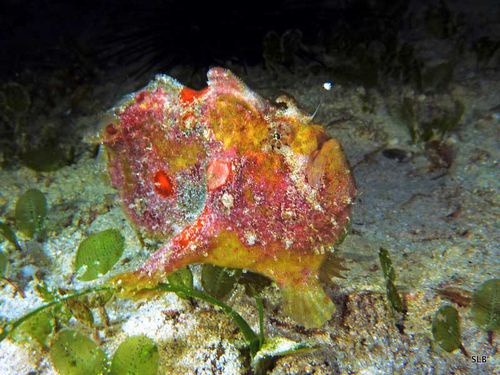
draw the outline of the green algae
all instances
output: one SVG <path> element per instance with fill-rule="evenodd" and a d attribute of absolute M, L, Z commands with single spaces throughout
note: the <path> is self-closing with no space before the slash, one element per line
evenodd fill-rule
<path fill-rule="evenodd" d="M 43 228 L 44 221 L 47 213 L 47 204 L 46 199 L 43 193 L 36 189 L 29 189 L 17 199 L 15 210 L 16 225 L 19 231 L 20 231 L 30 238 L 34 238 L 40 234 Z"/>
<path fill-rule="evenodd" d="M 454 98 L 453 104 L 448 106 L 442 105 L 433 105 L 429 108 L 416 100 L 411 98 L 405 97 L 400 104 L 398 111 L 399 118 L 407 128 L 414 143 L 422 143 L 438 140 L 443 140 L 446 135 L 458 128 L 465 112 L 465 104 L 461 101 Z"/>
<path fill-rule="evenodd" d="M 171 285 L 176 286 L 183 287 L 191 289 L 193 288 L 193 275 L 189 267 L 185 267 L 174 272 L 168 275 L 167 278 L 168 281 Z M 178 295 L 182 298 L 188 298 L 188 296 L 179 291 Z"/>
<path fill-rule="evenodd" d="M 395 285 L 396 275 L 389 252 L 384 248 L 380 248 L 379 253 L 379 259 L 381 264 L 385 279 L 386 283 L 386 294 L 391 306 L 394 310 L 398 312 L 403 313 L 405 310 L 401 297 Z"/>
<path fill-rule="evenodd" d="M 26 314 L 15 320 L 6 322 L 2 325 L 0 333 L 0 342 L 11 335 L 15 336 L 16 332 L 28 321 L 37 316 L 44 313 L 49 312 L 53 309 L 54 313 L 50 315 L 50 317 L 54 316 L 64 323 L 68 321 L 70 317 L 66 314 L 60 314 L 65 312 L 63 308 L 66 302 L 66 301 L 91 294 L 98 294 L 102 292 L 112 291 L 112 289 L 108 287 L 101 287 L 91 288 L 62 296 L 46 288 L 42 282 L 42 287 L 34 289 L 43 296 L 43 298 L 47 303 L 38 307 Z"/>
<path fill-rule="evenodd" d="M 450 305 L 447 305 L 440 308 L 435 314 L 432 325 L 432 331 L 435 342 L 444 350 L 448 352 L 451 352 L 461 347 L 461 334 L 459 322 L 459 315 L 456 309 Z"/>
<path fill-rule="evenodd" d="M 53 332 L 55 325 L 53 311 L 49 309 L 32 316 L 21 324 L 15 332 L 12 338 L 16 341 L 25 343 L 34 342 L 38 343 L 41 347 L 46 348 L 48 344 L 49 337 Z"/>
<path fill-rule="evenodd" d="M 474 293 L 472 297 L 471 312 L 474 322 L 480 326 L 484 331 L 498 331 L 500 328 L 500 279 L 492 279 L 483 283 Z"/>
<path fill-rule="evenodd" d="M 30 148 L 20 153 L 19 157 L 22 163 L 27 167 L 38 172 L 53 172 L 71 163 L 74 157 L 74 149 L 70 146 L 67 150 L 61 146 L 57 140 L 50 140 L 34 148 Z"/>
<path fill-rule="evenodd" d="M 104 373 L 106 366 L 106 357 L 104 353 L 93 340 L 76 331 L 66 329 L 59 332 L 52 344 L 49 351 L 50 359 L 60 375 L 96 375 Z"/>
<path fill-rule="evenodd" d="M 108 229 L 91 235 L 81 242 L 76 255 L 75 264 L 75 271 L 78 271 L 85 266 L 85 272 L 78 278 L 83 281 L 89 281 L 94 280 L 100 275 L 106 274 L 120 258 L 124 249 L 124 239 L 118 230 Z"/>
<path fill-rule="evenodd" d="M 318 349 L 318 345 L 313 343 L 305 342 L 297 342 L 281 337 L 276 337 L 266 341 L 257 354 L 252 358 L 252 366 L 255 372 L 255 374 L 260 375 L 266 374 L 272 365 L 276 358 L 288 355 L 293 355 Z"/>
<path fill-rule="evenodd" d="M 0 235 L 2 236 L 15 247 L 18 251 L 22 251 L 22 249 L 18 241 L 17 237 L 15 233 L 10 226 L 4 223 L 0 223 Z"/>
<path fill-rule="evenodd" d="M 388 251 L 384 248 L 380 248 L 379 253 L 379 258 L 385 278 L 393 282 L 395 281 L 396 274 Z"/>
<path fill-rule="evenodd" d="M 159 357 L 158 348 L 152 340 L 143 335 L 128 337 L 118 348 L 115 353 L 112 360 L 110 373 L 113 375 L 120 375 L 124 374 L 131 375 L 155 375 L 158 373 L 159 363 Z"/>
<path fill-rule="evenodd" d="M 8 270 L 8 258 L 6 254 L 2 251 L 0 251 L 0 277 L 6 277 Z"/>
<path fill-rule="evenodd" d="M 241 274 L 241 270 L 220 267 L 209 264 L 204 264 L 202 268 L 201 280 L 204 290 L 211 295 L 219 299 L 225 299 L 234 288 Z"/>

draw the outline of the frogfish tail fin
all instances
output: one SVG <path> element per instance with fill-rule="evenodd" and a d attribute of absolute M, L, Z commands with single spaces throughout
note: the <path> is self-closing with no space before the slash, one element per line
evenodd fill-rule
<path fill-rule="evenodd" d="M 335 306 L 326 294 L 318 280 L 315 279 L 299 285 L 287 285 L 282 289 L 284 306 L 285 313 L 298 323 L 302 325 L 306 328 L 319 328 L 330 319 L 335 311 Z"/>

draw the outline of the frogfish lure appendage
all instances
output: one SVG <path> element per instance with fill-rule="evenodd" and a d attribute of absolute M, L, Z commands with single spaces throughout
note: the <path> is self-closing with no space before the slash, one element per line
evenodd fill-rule
<path fill-rule="evenodd" d="M 339 142 L 328 136 L 322 126 L 309 123 L 311 119 L 297 109 L 292 100 L 282 100 L 279 107 L 259 97 L 230 72 L 221 68 L 213 68 L 208 73 L 208 86 L 200 92 L 186 88 L 170 77 L 160 76 L 117 108 L 115 121 L 103 130 L 103 142 L 107 150 L 111 180 L 120 193 L 124 208 L 131 222 L 145 235 L 164 240 L 164 246 L 151 256 L 137 271 L 117 277 L 125 293 L 131 294 L 146 286 L 153 286 L 170 273 L 189 264 L 208 263 L 219 266 L 244 269 L 262 274 L 274 280 L 283 292 L 284 309 L 293 319 L 307 327 L 319 327 L 331 317 L 335 307 L 320 285 L 319 273 L 327 258 L 329 249 L 344 235 L 356 190 L 353 178 Z"/>

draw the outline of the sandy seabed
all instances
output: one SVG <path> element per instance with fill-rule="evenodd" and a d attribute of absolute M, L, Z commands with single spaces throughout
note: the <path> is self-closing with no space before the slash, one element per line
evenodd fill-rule
<path fill-rule="evenodd" d="M 305 110 L 311 112 L 321 103 L 315 122 L 325 124 L 330 134 L 341 141 L 352 167 L 358 188 L 349 236 L 336 250 L 349 268 L 344 279 L 338 279 L 327 288 L 338 309 L 330 322 L 320 329 L 306 330 L 296 325 L 281 312 L 277 287 L 271 286 L 265 291 L 266 329 L 269 336 L 284 336 L 298 341 L 309 340 L 320 344 L 322 349 L 306 354 L 279 358 L 271 374 L 383 374 L 394 373 L 417 374 L 492 374 L 495 370 L 497 340 L 491 345 L 486 334 L 472 322 L 469 308 L 456 306 L 460 314 L 463 344 L 469 355 L 486 355 L 486 363 L 477 364 L 458 350 L 448 354 L 432 343 L 431 321 L 439 307 L 450 302 L 438 296 L 437 289 L 454 286 L 472 291 L 485 281 L 499 276 L 499 178 L 498 173 L 500 76 L 493 74 L 476 74 L 459 82 L 451 82 L 449 93 L 464 104 L 466 109 L 458 129 L 445 135 L 445 140 L 453 155 L 450 165 L 439 165 L 421 145 L 412 143 L 408 129 L 392 112 L 403 94 L 412 96 L 411 90 L 396 85 L 381 91 L 362 87 L 336 85 L 328 92 L 322 84 L 335 79 L 324 74 L 285 74 L 274 77 L 260 68 L 252 68 L 240 77 L 265 98 L 282 91 L 292 95 Z M 85 153 L 72 164 L 54 172 L 38 173 L 24 167 L 0 170 L 0 221 L 11 221 L 17 197 L 28 188 L 37 188 L 46 194 L 49 210 L 46 224 L 47 235 L 37 256 L 19 255 L 6 241 L 0 242 L 0 249 L 9 254 L 11 275 L 24 287 L 25 297 L 20 299 L 9 285 L 3 285 L 0 294 L 0 316 L 6 320 L 18 317 L 43 303 L 34 290 L 33 273 L 41 274 L 49 287 L 83 288 L 87 284 L 75 281 L 73 263 L 78 244 L 90 233 L 109 228 L 119 229 L 126 239 L 124 258 L 132 259 L 127 265 L 119 264 L 113 272 L 137 266 L 151 251 L 143 248 L 121 209 L 116 191 L 110 186 L 103 149 L 96 154 Z M 228 317 L 205 303 L 191 303 L 171 293 L 148 301 L 113 300 L 107 307 L 111 322 L 111 331 L 106 337 L 100 329 L 102 347 L 110 355 L 128 335 L 145 334 L 159 346 L 162 374 L 243 374 L 248 372 L 248 360 L 240 353 L 244 339 Z M 45 352 L 38 348 L 5 340 L 0 345 L 0 374 L 55 374 Z M 379 247 L 389 249 L 397 275 L 396 285 L 403 295 L 408 311 L 403 319 L 393 312 L 386 299 L 384 280 L 378 257 Z M 92 115 L 75 115 L 71 117 L 89 148 L 98 143 L 100 130 L 106 122 L 101 108 Z M 121 84 L 100 83 L 94 87 L 96 108 L 117 100 L 117 93 L 127 93 L 147 83 L 115 79 Z M 258 325 L 256 311 L 251 301 L 238 286 L 229 301 L 254 327 Z M 392 158 L 386 149 L 398 149 L 404 157 Z M 72 319 L 71 324 L 81 330 L 80 324 Z M 31 246 L 20 236 L 25 248 Z"/>

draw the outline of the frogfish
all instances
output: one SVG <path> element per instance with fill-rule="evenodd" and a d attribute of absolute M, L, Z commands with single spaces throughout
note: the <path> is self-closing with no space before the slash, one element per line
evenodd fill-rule
<path fill-rule="evenodd" d="M 284 312 L 298 323 L 308 327 L 319 327 L 332 317 L 335 307 L 321 285 L 319 274 L 333 246 L 345 233 L 356 192 L 354 180 L 339 141 L 328 136 L 323 126 L 312 123 L 312 118 L 301 111 L 290 97 L 281 96 L 273 104 L 253 92 L 231 72 L 222 68 L 211 68 L 208 73 L 208 87 L 198 91 L 184 86 L 171 77 L 159 75 L 143 89 L 131 95 L 115 108 L 115 118 L 103 131 L 103 140 L 108 156 L 108 166 L 112 184 L 119 191 L 127 216 L 140 233 L 164 243 L 138 270 L 120 275 L 117 279 L 123 290 L 131 294 L 141 288 L 157 285 L 169 274 L 188 265 L 209 263 L 216 266 L 242 269 L 261 274 L 273 280 L 282 292 Z"/>

